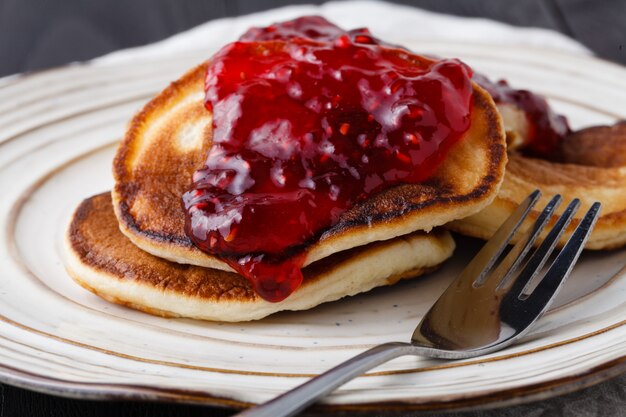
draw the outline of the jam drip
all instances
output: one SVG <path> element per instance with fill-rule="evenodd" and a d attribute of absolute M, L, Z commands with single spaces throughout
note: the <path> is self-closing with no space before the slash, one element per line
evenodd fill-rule
<path fill-rule="evenodd" d="M 482 74 L 474 73 L 473 79 L 491 95 L 497 104 L 502 103 L 511 104 L 523 111 L 529 126 L 528 135 L 521 149 L 529 155 L 547 159 L 554 159 L 557 154 L 562 140 L 571 133 L 566 117 L 554 113 L 544 97 L 526 90 L 513 89 L 504 79 L 494 83 Z"/>
<path fill-rule="evenodd" d="M 224 259 L 236 270 L 251 281 L 258 294 L 268 301 L 281 301 L 302 283 L 303 247 L 337 222 L 342 213 L 374 193 L 399 183 L 418 183 L 430 177 L 451 148 L 469 128 L 472 95 L 471 70 L 457 60 L 433 60 L 381 45 L 363 29 L 345 32 L 320 18 L 301 19 L 250 31 L 240 41 L 227 45 L 211 59 L 206 76 L 206 108 L 213 113 L 213 142 L 204 167 L 194 174 L 192 187 L 183 197 L 187 218 L 186 227 L 188 235 L 199 248 Z"/>

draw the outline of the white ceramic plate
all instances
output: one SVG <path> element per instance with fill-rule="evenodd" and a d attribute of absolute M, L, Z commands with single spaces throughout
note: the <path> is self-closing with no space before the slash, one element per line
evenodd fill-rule
<path fill-rule="evenodd" d="M 189 54 L 176 60 L 117 66 L 74 66 L 6 80 L 0 86 L 0 218 L 3 236 L 0 247 L 0 380 L 60 395 L 105 398 L 149 398 L 239 406 L 264 401 L 377 343 L 407 339 L 423 314 L 471 254 L 476 241 L 464 240 L 453 261 L 434 275 L 297 313 L 282 313 L 255 323 L 225 324 L 155 317 L 105 302 L 73 283 L 63 269 L 61 238 L 72 210 L 83 198 L 112 188 L 110 166 L 115 147 L 134 111 L 188 67 L 204 59 L 205 54 Z M 344 386 L 324 401 L 327 409 L 361 411 L 462 408 L 520 402 L 572 390 L 603 380 L 626 370 L 626 250 L 585 254 L 549 314 L 541 319 L 530 334 L 514 347 L 478 359 L 446 362 L 403 356 Z M 444 56 L 458 56 L 490 76 L 507 78 L 513 84 L 544 93 L 578 127 L 626 118 L 626 69 L 592 58 L 558 54 L 538 49 L 431 43 L 413 49 Z"/>

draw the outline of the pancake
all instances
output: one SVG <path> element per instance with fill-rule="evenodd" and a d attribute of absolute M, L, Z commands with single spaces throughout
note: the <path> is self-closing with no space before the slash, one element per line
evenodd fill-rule
<path fill-rule="evenodd" d="M 139 249 L 120 231 L 113 209 L 109 192 L 84 200 L 76 210 L 66 236 L 66 268 L 76 282 L 104 299 L 149 313 L 167 317 L 185 317 L 208 320 L 231 321 L 245 321 L 258 319 L 281 310 L 301 310 L 311 308 L 321 303 L 367 291 L 375 287 L 393 284 L 402 279 L 412 278 L 433 270 L 452 255 L 454 242 L 449 233 L 441 228 L 428 233 L 417 232 L 394 239 L 370 244 L 327 257 L 304 268 L 304 283 L 284 301 L 276 303 L 266 301 L 256 294 L 248 280 L 235 273 L 171 262 L 151 255 Z"/>
<path fill-rule="evenodd" d="M 115 185 L 112 193 L 114 209 L 122 232 L 138 247 L 156 256 L 177 262 L 231 271 L 230 267 L 220 260 L 197 249 L 186 235 L 184 229 L 184 212 L 181 205 L 181 197 L 190 185 L 193 172 L 204 164 L 211 142 L 211 115 L 203 106 L 204 96 L 203 85 L 206 63 L 191 70 L 148 103 L 133 119 L 116 155 L 113 166 Z M 344 213 L 336 224 L 305 248 L 307 265 L 336 253 L 377 241 L 387 240 L 419 230 L 429 231 L 452 220 L 468 216 L 487 206 L 495 196 L 503 178 L 506 159 L 505 137 L 500 118 L 492 99 L 483 89 L 474 84 L 474 99 L 471 128 L 453 148 L 434 176 L 423 184 L 397 186 L 379 193 Z"/>
<path fill-rule="evenodd" d="M 581 199 L 581 207 L 559 243 L 562 245 L 569 237 L 588 208 L 596 201 L 602 202 L 601 214 L 586 245 L 586 249 L 612 249 L 626 245 L 626 122 L 621 122 L 611 126 L 600 126 L 587 128 L 573 133 L 563 140 L 557 153 L 552 161 L 528 157 L 512 149 L 507 166 L 505 177 L 497 197 L 488 207 L 478 213 L 463 219 L 452 222 L 446 227 L 463 234 L 488 240 L 497 229 L 527 195 L 535 189 L 540 189 L 544 195 L 520 230 L 518 237 L 531 224 L 550 198 L 556 194 L 560 194 L 566 203 L 575 198 Z M 514 139 L 510 143 L 520 143 L 519 137 L 524 135 L 526 129 L 521 118 L 507 118 L 507 113 L 503 112 L 507 133 L 512 132 Z M 558 215 L 565 209 L 566 204 L 561 205 Z M 551 223 L 556 222 L 557 214 L 552 218 Z"/>

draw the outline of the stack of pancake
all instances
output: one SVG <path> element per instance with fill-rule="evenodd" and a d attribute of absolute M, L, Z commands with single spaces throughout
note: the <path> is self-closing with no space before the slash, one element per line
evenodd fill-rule
<path fill-rule="evenodd" d="M 475 214 L 448 224 L 446 228 L 469 236 L 488 239 L 527 195 L 537 188 L 542 191 L 542 198 L 520 229 L 525 231 L 537 218 L 541 210 L 552 196 L 560 194 L 565 202 L 577 198 L 581 200 L 581 207 L 559 242 L 560 247 L 569 238 L 585 212 L 596 200 L 602 203 L 602 212 L 586 245 L 586 249 L 598 250 L 615 249 L 626 245 L 626 121 L 621 121 L 611 126 L 599 126 L 589 127 L 572 133 L 562 140 L 550 159 L 530 157 L 518 151 L 518 144 L 525 140 L 516 140 L 528 131 L 526 117 L 517 109 L 508 104 L 498 104 L 498 108 L 503 117 L 508 143 L 508 160 L 504 180 L 496 198 L 489 206 Z M 552 225 L 565 208 L 563 203 L 551 220 Z M 516 236 L 523 236 L 522 231 Z"/>
<path fill-rule="evenodd" d="M 79 284 L 107 300 L 158 315 L 224 321 L 242 321 L 258 319 L 281 310 L 301 310 L 432 271 L 453 254 L 454 242 L 446 228 L 486 240 L 532 190 L 541 188 L 545 200 L 558 193 L 566 200 L 581 198 L 584 207 L 595 201 L 602 201 L 604 211 L 586 247 L 593 249 L 613 248 L 626 244 L 626 124 L 581 130 L 564 141 L 557 162 L 531 158 L 515 152 L 513 141 L 507 158 L 506 139 L 525 133 L 524 117 L 504 105 L 498 109 L 487 92 L 475 83 L 471 127 L 452 149 L 434 176 L 422 184 L 400 185 L 382 191 L 344 213 L 337 223 L 303 249 L 306 257 L 303 284 L 285 300 L 277 303 L 268 302 L 255 293 L 249 281 L 236 273 L 223 261 L 196 248 L 184 231 L 185 215 L 181 202 L 181 195 L 189 189 L 193 173 L 203 165 L 212 140 L 212 116 L 203 106 L 206 63 L 191 70 L 148 103 L 133 119 L 113 163 L 115 186 L 112 192 L 91 197 L 77 208 L 67 234 L 67 270 Z M 577 225 L 579 219 L 574 219 L 569 230 Z"/>
<path fill-rule="evenodd" d="M 133 119 L 113 163 L 115 186 L 112 192 L 88 198 L 76 210 L 67 234 L 67 270 L 79 284 L 108 300 L 158 315 L 225 321 L 240 321 L 258 319 L 281 310 L 299 310 L 423 274 L 433 270 L 453 254 L 454 242 L 448 231 L 437 227 L 479 212 L 495 198 L 503 178 L 507 158 L 504 130 L 493 99 L 475 84 L 471 127 L 450 152 L 434 176 L 424 183 L 398 186 L 382 191 L 344 213 L 337 223 L 304 249 L 306 256 L 303 284 L 285 300 L 277 303 L 268 302 L 256 294 L 248 280 L 237 274 L 223 261 L 196 248 L 184 231 L 184 214 L 180 197 L 189 187 L 193 173 L 203 165 L 212 139 L 212 115 L 205 109 L 203 85 L 207 63 L 190 71 L 147 104 Z"/>

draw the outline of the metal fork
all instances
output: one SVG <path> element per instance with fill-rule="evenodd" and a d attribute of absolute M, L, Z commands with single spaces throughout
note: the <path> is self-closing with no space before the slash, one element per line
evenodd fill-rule
<path fill-rule="evenodd" d="M 413 333 L 410 343 L 396 342 L 386 343 L 372 348 L 266 403 L 236 414 L 240 417 L 271 417 L 292 416 L 343 384 L 380 364 L 404 355 L 418 355 L 435 358 L 460 359 L 475 357 L 504 348 L 525 334 L 533 323 L 544 313 L 578 258 L 599 214 L 600 203 L 593 204 L 544 275 L 540 277 L 540 272 L 580 205 L 578 198 L 573 200 L 558 219 L 539 247 L 527 258 L 531 248 L 563 199 L 558 195 L 552 198 L 534 223 L 508 252 L 504 253 L 514 235 L 540 197 L 540 191 L 536 190 L 527 197 L 452 283 L 423 318 Z"/>

